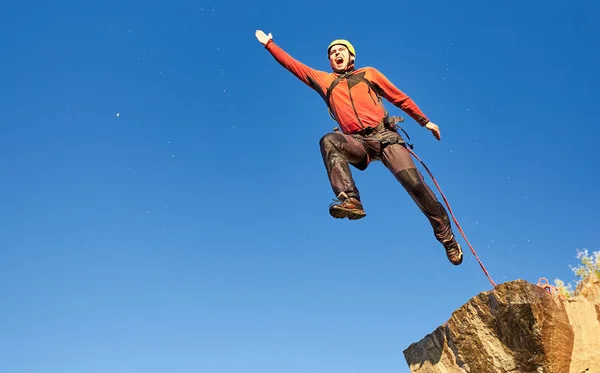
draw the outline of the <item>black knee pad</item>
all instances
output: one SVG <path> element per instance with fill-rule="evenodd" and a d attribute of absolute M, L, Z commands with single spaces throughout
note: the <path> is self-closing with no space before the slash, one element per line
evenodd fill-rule
<path fill-rule="evenodd" d="M 408 190 L 414 192 L 418 192 L 423 185 L 423 182 L 416 168 L 406 169 L 401 171 L 397 173 L 396 177 L 403 186 Z"/>
<path fill-rule="evenodd" d="M 416 168 L 412 168 L 398 172 L 396 176 L 399 181 L 404 187 L 409 194 L 417 203 L 421 209 L 429 213 L 441 216 L 445 223 L 449 225 L 449 219 L 443 206 L 429 190 Z"/>

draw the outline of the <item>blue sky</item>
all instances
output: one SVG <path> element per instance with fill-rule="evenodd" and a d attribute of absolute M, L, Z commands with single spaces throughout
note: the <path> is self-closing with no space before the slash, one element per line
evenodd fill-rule
<path fill-rule="evenodd" d="M 472 296 L 492 288 L 467 247 L 462 267 L 450 265 L 426 220 L 389 172 L 377 162 L 364 172 L 353 171 L 368 215 L 361 221 L 333 220 L 326 211 L 333 197 L 319 153 L 318 140 L 334 126 L 320 97 L 282 68 L 254 38 L 256 28 L 272 33 L 278 45 L 312 67 L 328 71 L 325 48 L 332 39 L 347 38 L 356 46 L 358 66 L 375 66 L 410 96 L 441 129 L 440 143 L 407 116 L 404 125 L 418 154 L 432 170 L 471 243 L 497 283 L 521 278 L 536 283 L 539 277 L 573 279 L 576 249 L 600 250 L 597 188 L 600 157 L 597 152 L 600 46 L 599 5 L 594 1 L 462 2 L 458 5 L 439 1 L 330 2 L 152 1 L 110 1 L 98 2 L 14 2 L 3 6 L 0 27 L 3 43 L 0 125 L 2 227 L 0 239 L 0 371 L 13 373 L 128 372 L 292 373 L 409 372 L 401 351 L 435 329 Z M 388 104 L 391 114 L 404 115 Z"/>

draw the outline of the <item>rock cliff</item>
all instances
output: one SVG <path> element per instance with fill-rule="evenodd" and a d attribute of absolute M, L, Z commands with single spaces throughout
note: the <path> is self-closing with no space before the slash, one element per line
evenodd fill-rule
<path fill-rule="evenodd" d="M 537 285 L 521 280 L 501 284 L 491 291 L 480 293 L 454 312 L 449 320 L 419 342 L 411 344 L 403 353 L 412 373 L 584 373 L 600 373 L 600 282 L 597 277 L 591 277 L 583 280 L 577 288 L 574 297 L 566 299 Z"/>

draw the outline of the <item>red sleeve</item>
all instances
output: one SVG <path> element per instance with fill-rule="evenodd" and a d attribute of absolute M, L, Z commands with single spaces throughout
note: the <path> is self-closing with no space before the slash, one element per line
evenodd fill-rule
<path fill-rule="evenodd" d="M 408 114 L 423 127 L 429 122 L 429 120 L 412 99 L 387 79 L 387 77 L 375 69 L 372 69 L 374 76 L 373 82 L 381 89 L 381 94 L 390 102 Z"/>
<path fill-rule="evenodd" d="M 323 89 L 323 78 L 328 73 L 321 71 L 311 68 L 295 59 L 287 53 L 280 47 L 274 43 L 272 39 L 265 45 L 265 47 L 281 65 L 306 84 L 315 89 Z M 313 86 L 317 83 L 318 87 Z"/>

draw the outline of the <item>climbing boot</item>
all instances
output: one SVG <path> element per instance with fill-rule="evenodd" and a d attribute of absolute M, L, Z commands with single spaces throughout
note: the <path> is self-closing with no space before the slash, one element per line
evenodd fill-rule
<path fill-rule="evenodd" d="M 454 236 L 453 236 L 448 240 L 442 243 L 445 248 L 447 257 L 449 261 L 453 264 L 458 266 L 462 263 L 463 259 L 463 253 L 462 249 L 460 245 L 456 240 Z"/>
<path fill-rule="evenodd" d="M 351 220 L 357 220 L 362 218 L 366 216 L 366 214 L 360 201 L 360 200 L 354 197 L 349 197 L 344 194 L 346 193 L 341 193 L 336 201 L 329 206 L 329 212 L 332 217 L 340 219 L 347 218 Z"/>

